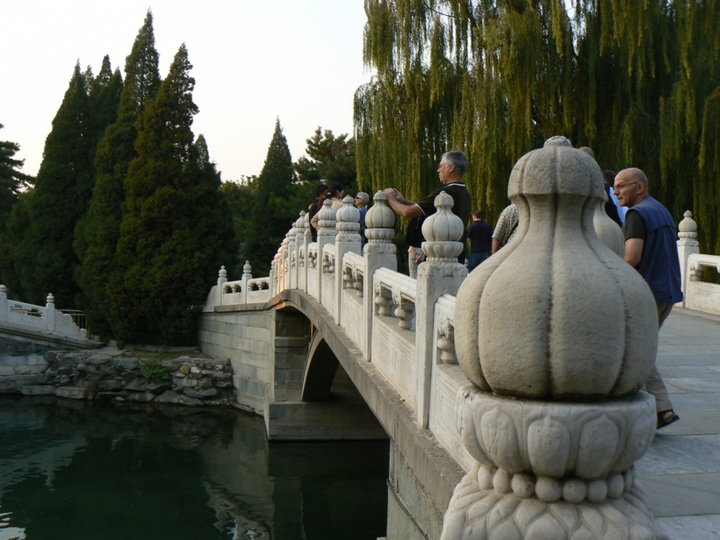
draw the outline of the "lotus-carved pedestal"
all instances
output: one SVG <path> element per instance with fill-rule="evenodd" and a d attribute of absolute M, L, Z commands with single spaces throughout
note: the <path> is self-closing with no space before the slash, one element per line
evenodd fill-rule
<path fill-rule="evenodd" d="M 507 192 L 521 213 L 518 230 L 511 242 L 473 271 L 456 294 L 455 341 L 459 364 L 471 383 L 458 394 L 457 415 L 463 443 L 476 463 L 455 490 L 444 520 L 443 539 L 591 539 L 653 538 L 652 516 L 633 480 L 632 466 L 651 445 L 655 429 L 654 399 L 640 389 L 653 368 L 657 347 L 657 317 L 654 299 L 644 280 L 597 236 L 592 221 L 598 205 L 603 203 L 603 175 L 593 158 L 573 148 L 565 137 L 554 137 L 516 162 Z"/>

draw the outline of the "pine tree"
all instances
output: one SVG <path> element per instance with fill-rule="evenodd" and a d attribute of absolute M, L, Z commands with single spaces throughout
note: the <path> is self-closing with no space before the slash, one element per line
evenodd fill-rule
<path fill-rule="evenodd" d="M 19 169 L 23 167 L 24 160 L 19 160 L 14 158 L 15 154 L 20 150 L 19 144 L 13 142 L 0 140 L 0 231 L 4 229 L 6 223 L 10 215 L 10 212 L 16 201 L 21 189 L 27 188 L 31 186 L 33 181 L 32 177 L 23 173 Z M 5 127 L 0 123 L 0 129 Z"/>
<path fill-rule="evenodd" d="M 191 67 L 186 48 L 183 44 L 176 54 L 167 77 L 162 83 L 155 98 L 148 103 L 138 120 L 136 145 L 137 157 L 131 162 L 125 184 L 126 195 L 115 261 L 108 290 L 114 334 L 123 341 L 174 344 L 189 344 L 195 341 L 197 315 L 222 260 L 228 256 L 223 251 L 233 244 L 230 218 L 221 201 L 219 175 L 208 158 L 204 138 L 194 142 L 190 124 L 197 109 L 192 99 L 194 80 L 189 73 Z"/>
<path fill-rule="evenodd" d="M 84 76 L 77 64 L 62 103 L 52 123 L 52 129 L 46 140 L 43 160 L 39 170 L 34 189 L 26 198 L 27 208 L 23 209 L 29 217 L 29 227 L 23 230 L 15 230 L 19 237 L 7 237 L 16 247 L 12 263 L 20 290 L 16 291 L 24 299 L 32 303 L 44 303 L 46 295 L 50 292 L 54 293 L 58 305 L 62 307 L 72 307 L 77 290 L 73 276 L 77 261 L 72 250 L 73 232 L 76 222 L 85 210 L 87 202 L 85 195 L 92 183 L 93 175 L 91 160 L 93 141 L 89 133 L 89 114 L 88 95 Z"/>
<path fill-rule="evenodd" d="M 422 194 L 436 184 L 435 165 L 442 152 L 451 148 L 466 150 L 471 162 L 466 179 L 476 204 L 494 218 L 506 203 L 506 187 L 511 167 L 522 154 L 541 145 L 546 136 L 566 134 L 577 146 L 592 146 L 602 168 L 642 167 L 649 176 L 651 193 L 670 207 L 677 221 L 685 208 L 695 207 L 707 250 L 720 243 L 716 186 L 720 163 L 700 156 L 717 156 L 717 97 L 720 80 L 720 3 L 685 0 L 580 0 L 573 2 L 574 18 L 570 20 L 565 3 L 557 0 L 515 0 L 504 2 L 437 0 L 368 0 L 364 50 L 365 62 L 377 70 L 377 78 L 357 91 L 355 103 L 356 145 L 359 183 L 378 189 L 393 184 L 411 199 Z"/>
<path fill-rule="evenodd" d="M 104 336 L 111 333 L 108 320 L 109 308 L 107 300 L 108 277 L 113 267 L 125 193 L 123 184 L 131 161 L 137 156 L 134 145 L 137 136 L 136 123 L 147 102 L 155 96 L 161 83 L 158 67 L 158 54 L 155 47 L 151 13 L 149 11 L 139 31 L 125 65 L 125 81 L 120 98 L 116 121 L 107 128 L 99 144 L 95 159 L 96 179 L 87 213 L 77 225 L 74 250 L 82 264 L 77 275 L 78 282 L 82 290 L 89 323 L 94 332 Z"/>
<path fill-rule="evenodd" d="M 251 211 L 251 228 L 247 240 L 247 251 L 255 275 L 268 275 L 271 261 L 282 240 L 301 209 L 294 200 L 292 186 L 296 179 L 288 146 L 278 119 L 262 170 L 258 178 L 255 195 Z"/>
<path fill-rule="evenodd" d="M 293 165 L 300 181 L 309 182 L 316 182 L 322 179 L 329 183 L 337 182 L 346 187 L 354 184 L 356 175 L 354 140 L 346 134 L 342 134 L 336 137 L 331 130 L 322 131 L 319 126 L 312 137 L 306 140 L 307 146 L 306 153 L 308 157 L 303 156 Z"/>

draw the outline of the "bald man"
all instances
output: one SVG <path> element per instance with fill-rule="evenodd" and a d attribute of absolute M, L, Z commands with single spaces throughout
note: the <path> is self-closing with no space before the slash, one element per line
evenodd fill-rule
<path fill-rule="evenodd" d="M 648 180 L 643 171 L 637 168 L 628 168 L 621 171 L 615 176 L 613 190 L 620 204 L 628 209 L 623 227 L 625 239 L 625 260 L 641 274 L 652 290 L 657 305 L 659 328 L 663 323 L 675 303 L 682 300 L 679 262 L 676 241 L 676 226 L 668 210 L 648 193 Z M 680 419 L 674 411 L 665 386 L 656 367 L 646 383 L 646 390 L 655 396 L 657 413 L 657 429 L 662 428 Z"/>

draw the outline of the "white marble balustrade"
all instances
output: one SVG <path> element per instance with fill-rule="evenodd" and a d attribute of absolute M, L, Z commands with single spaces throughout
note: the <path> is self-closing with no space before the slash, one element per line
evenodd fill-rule
<path fill-rule="evenodd" d="M 89 341 L 86 329 L 79 327 L 73 320 L 71 315 L 56 309 L 53 294 L 48 294 L 45 307 L 8 299 L 6 285 L 0 285 L 0 328 L 12 331 L 28 331 L 55 338 L 68 338 L 74 340 Z"/>
<path fill-rule="evenodd" d="M 312 243 L 307 219 L 303 213 L 293 225 L 275 256 L 269 277 L 253 278 L 247 262 L 241 280 L 227 281 L 224 267 L 220 271 L 217 285 L 212 288 L 205 306 L 207 312 L 216 307 L 268 302 L 282 291 L 291 288 L 301 290 L 319 302 L 411 408 L 417 411 L 418 423 L 429 428 L 442 446 L 467 470 L 472 460 L 461 442 L 457 428 L 455 405 L 457 392 L 469 382 L 457 363 L 454 344 L 455 290 L 452 294 L 434 293 L 433 274 L 411 278 L 396 271 L 396 253 L 391 241 L 394 231 L 394 217 L 382 192 L 378 192 L 366 219 L 369 242 L 363 247 L 352 225 L 358 217 L 345 209 L 353 204 L 349 196 L 343 201 L 345 206 L 336 212 L 326 205 L 321 211 L 317 241 Z M 704 269 L 713 268 L 720 272 L 720 256 L 699 254 L 696 226 L 689 211 L 679 226 L 678 250 L 682 268 L 685 299 L 681 306 L 709 313 L 720 314 L 720 285 L 700 281 Z M 422 317 L 432 322 L 421 335 L 417 330 Z M 447 265 L 454 263 L 436 258 L 423 264 Z"/>

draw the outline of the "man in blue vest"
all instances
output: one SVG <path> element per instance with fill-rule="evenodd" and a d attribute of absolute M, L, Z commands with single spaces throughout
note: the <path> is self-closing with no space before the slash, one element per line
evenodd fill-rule
<path fill-rule="evenodd" d="M 623 227 L 625 239 L 625 260 L 641 274 L 652 290 L 657 305 L 659 326 L 663 324 L 674 304 L 682 300 L 679 260 L 677 252 L 675 224 L 668 210 L 660 203 L 648 194 L 648 181 L 643 171 L 637 168 L 630 168 L 619 171 L 614 180 L 614 192 L 620 204 L 628 208 Z M 680 419 L 674 411 L 665 386 L 656 367 L 653 373 L 646 382 L 646 390 L 655 396 L 657 413 L 657 427 L 662 428 Z"/>

